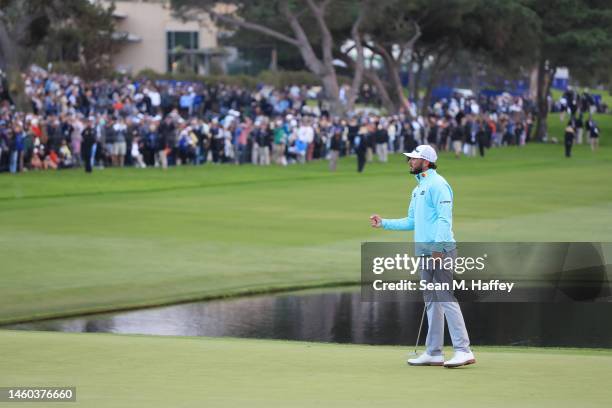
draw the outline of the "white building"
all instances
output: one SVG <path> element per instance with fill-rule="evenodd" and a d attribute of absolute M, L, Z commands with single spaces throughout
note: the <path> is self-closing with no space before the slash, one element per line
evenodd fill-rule
<path fill-rule="evenodd" d="M 122 42 L 118 52 L 112 56 L 113 65 L 119 72 L 136 73 L 144 69 L 151 69 L 157 72 L 174 72 L 178 70 L 207 74 L 211 69 L 211 63 L 220 63 L 224 54 L 223 50 L 219 48 L 217 40 L 218 30 L 207 15 L 203 14 L 198 21 L 183 21 L 179 18 L 175 17 L 168 1 L 116 0 L 114 16 L 116 20 L 115 37 Z"/>

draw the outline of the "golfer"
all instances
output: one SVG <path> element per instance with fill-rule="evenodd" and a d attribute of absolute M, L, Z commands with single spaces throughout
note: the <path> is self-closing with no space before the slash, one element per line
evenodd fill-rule
<path fill-rule="evenodd" d="M 395 219 L 384 219 L 377 215 L 372 215 L 370 219 L 372 227 L 390 230 L 415 230 L 414 239 L 418 255 L 434 258 L 438 262 L 425 262 L 425 268 L 420 269 L 421 280 L 431 283 L 449 282 L 452 289 L 452 270 L 441 268 L 446 258 L 455 258 L 457 254 L 452 229 L 452 214 L 453 194 L 451 188 L 445 179 L 436 172 L 437 153 L 430 145 L 420 145 L 410 153 L 403 153 L 409 158 L 410 172 L 415 175 L 418 183 L 412 192 L 407 218 Z M 415 366 L 434 366 L 457 367 L 475 363 L 475 358 L 470 349 L 469 339 L 460 307 L 451 290 L 447 291 L 424 291 L 424 299 L 428 322 L 428 331 L 426 339 L 426 351 L 418 357 L 407 360 L 409 364 Z M 444 337 L 444 320 L 445 316 L 455 352 L 452 359 L 445 361 L 442 352 Z"/>

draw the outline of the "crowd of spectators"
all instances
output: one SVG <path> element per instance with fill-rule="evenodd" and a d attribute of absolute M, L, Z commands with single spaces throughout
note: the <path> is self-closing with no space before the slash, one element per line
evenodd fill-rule
<path fill-rule="evenodd" d="M 82 167 L 89 171 L 97 167 L 167 167 L 171 165 L 234 164 L 285 165 L 327 158 L 334 171 L 339 157 L 356 154 L 359 172 L 376 155 L 381 162 L 386 162 L 390 152 L 411 150 L 419 144 L 429 144 L 440 150 L 454 151 L 457 157 L 484 155 L 487 148 L 508 145 L 520 146 L 532 140 L 534 127 L 533 107 L 530 100 L 505 94 L 490 97 L 456 94 L 433 104 L 428 115 L 419 115 L 415 104 L 409 103 L 399 114 L 383 116 L 368 108 L 342 117 L 330 116 L 316 88 L 294 85 L 280 90 L 263 84 L 252 91 L 235 86 L 165 81 L 118 79 L 86 82 L 73 75 L 51 73 L 33 66 L 24 76 L 25 93 L 32 106 L 32 113 L 17 112 L 9 99 L 5 97 L 0 106 L 0 171 L 20 172 L 30 170 Z M 568 97 L 566 101 L 571 122 L 578 128 L 596 129 L 588 99 L 577 101 Z"/>

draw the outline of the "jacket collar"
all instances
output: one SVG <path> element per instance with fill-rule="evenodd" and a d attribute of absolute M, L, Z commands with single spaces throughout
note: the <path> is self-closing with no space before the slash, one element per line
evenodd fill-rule
<path fill-rule="evenodd" d="M 420 184 L 432 176 L 433 176 L 437 173 L 435 169 L 429 169 L 419 174 L 415 175 L 415 177 L 418 183 Z"/>

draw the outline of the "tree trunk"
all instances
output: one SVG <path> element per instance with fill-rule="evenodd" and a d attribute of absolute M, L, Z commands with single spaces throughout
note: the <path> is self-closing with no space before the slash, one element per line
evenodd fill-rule
<path fill-rule="evenodd" d="M 347 100 L 346 109 L 347 112 L 353 111 L 363 79 L 365 67 L 365 59 L 363 46 L 360 35 L 359 30 L 363 17 L 363 9 L 361 9 L 360 13 L 353 25 L 351 31 L 351 36 L 355 44 L 355 48 L 357 52 L 357 57 L 354 66 L 354 73 L 352 82 Z"/>
<path fill-rule="evenodd" d="M 429 111 L 429 105 L 431 104 L 431 100 L 434 86 L 437 83 L 440 71 L 440 63 L 438 58 L 431 69 L 429 78 L 427 84 L 426 91 L 422 101 L 421 112 L 422 115 L 427 115 Z"/>
<path fill-rule="evenodd" d="M 6 72 L 7 80 L 9 87 L 9 93 L 15 104 L 16 110 L 27 112 L 31 111 L 31 107 L 24 92 L 24 85 L 21 73 L 21 67 L 19 61 L 20 51 L 17 44 L 12 40 L 9 34 L 5 23 L 0 18 L 0 67 Z"/>
<path fill-rule="evenodd" d="M 417 103 L 419 98 L 419 92 L 421 77 L 423 66 L 423 60 L 425 59 L 419 57 L 418 59 L 417 68 L 416 72 L 413 73 L 411 68 L 411 75 L 414 77 L 410 79 L 409 87 L 409 97 L 413 102 Z"/>
<path fill-rule="evenodd" d="M 385 85 L 378 74 L 372 71 L 368 70 L 364 74 L 373 85 L 375 86 L 379 93 L 383 107 L 386 109 L 389 114 L 393 113 L 395 109 L 395 105 L 392 100 L 389 94 Z"/>
<path fill-rule="evenodd" d="M 396 63 L 392 65 L 392 72 L 390 73 L 391 81 L 396 107 L 396 111 L 399 111 L 400 108 L 405 105 L 406 98 L 404 94 L 404 88 L 401 82 L 400 69 L 400 63 Z"/>
<path fill-rule="evenodd" d="M 323 86 L 325 98 L 329 100 L 331 108 L 332 114 L 336 115 L 342 113 L 342 107 L 339 98 L 339 86 L 336 73 L 332 63 L 328 64 L 324 63 L 318 59 L 308 44 L 302 44 L 298 46 L 305 63 L 309 70 L 320 78 Z"/>
<path fill-rule="evenodd" d="M 389 88 L 395 107 L 394 111 L 398 112 L 402 107 L 406 106 L 406 96 L 404 92 L 404 87 L 401 81 L 401 69 L 405 54 L 408 52 L 412 61 L 414 54 L 414 45 L 421 35 L 421 31 L 418 23 L 414 22 L 415 30 L 414 34 L 410 40 L 400 45 L 401 48 L 398 57 L 393 56 L 393 46 L 386 47 L 381 44 L 376 44 L 374 50 L 383 58 L 389 79 Z"/>
<path fill-rule="evenodd" d="M 24 112 L 29 112 L 33 109 L 27 98 L 25 94 L 24 85 L 23 79 L 21 75 L 21 71 L 18 67 L 12 66 L 7 67 L 7 79 L 9 86 L 9 93 L 15 105 L 16 110 Z"/>
<path fill-rule="evenodd" d="M 271 51 L 271 61 L 269 66 L 269 70 L 273 72 L 277 72 L 278 70 L 278 55 L 276 47 L 273 47 Z"/>
<path fill-rule="evenodd" d="M 312 0 L 306 0 L 311 12 L 317 23 L 321 40 L 321 51 L 323 58 L 318 57 L 305 30 L 296 15 L 292 13 L 289 2 L 280 2 L 279 6 L 281 14 L 285 17 L 294 35 L 292 37 L 263 25 L 253 22 L 242 20 L 233 16 L 220 13 L 208 7 L 207 12 L 216 19 L 229 24 L 266 35 L 297 47 L 308 70 L 319 77 L 323 85 L 325 95 L 329 100 L 332 114 L 341 113 L 342 107 L 339 98 L 339 88 L 335 68 L 333 64 L 333 38 L 325 20 L 325 11 L 329 1 L 317 3 Z"/>
<path fill-rule="evenodd" d="M 403 87 L 401 83 L 400 68 L 400 62 L 394 59 L 389 51 L 387 49 L 383 56 L 385 63 L 386 70 L 390 80 L 389 93 L 394 105 L 394 112 L 388 112 L 391 113 L 396 113 L 404 104 L 404 100 L 405 100 Z"/>
<path fill-rule="evenodd" d="M 536 141 L 541 142 L 548 137 L 547 128 L 548 102 L 547 98 L 552 81 L 552 76 L 554 76 L 555 69 L 549 69 L 546 61 L 542 56 L 538 64 L 537 81 L 537 101 L 536 136 Z"/>
<path fill-rule="evenodd" d="M 529 98 L 534 101 L 537 101 L 538 89 L 538 64 L 536 64 L 531 68 L 529 76 Z"/>
<path fill-rule="evenodd" d="M 424 115 L 428 113 L 429 107 L 431 100 L 434 86 L 438 83 L 441 74 L 453 60 L 457 49 L 446 48 L 442 48 L 436 56 L 430 71 L 430 76 L 427 85 L 426 94 L 425 94 L 421 108 L 421 113 Z M 447 60 L 444 60 L 445 56 Z"/>
<path fill-rule="evenodd" d="M 305 31 L 295 15 L 289 10 L 288 1 L 281 4 L 283 14 L 285 15 L 295 35 L 295 38 L 292 43 L 297 46 L 308 69 L 316 75 L 320 77 L 324 90 L 324 94 L 329 101 L 332 115 L 338 115 L 344 111 L 339 99 L 339 88 L 335 68 L 333 64 L 333 39 L 324 19 L 325 11 L 327 5 L 326 1 L 318 6 L 311 0 L 308 0 L 309 7 L 319 26 L 322 38 L 321 45 L 323 58 L 319 59 L 316 54 Z"/>
<path fill-rule="evenodd" d="M 344 113 L 344 108 L 339 98 L 339 87 L 335 70 L 333 70 L 321 76 L 325 98 L 329 101 L 330 105 L 330 113 L 333 115 L 340 115 Z"/>
<path fill-rule="evenodd" d="M 401 61 L 393 57 L 392 51 L 381 44 L 375 44 L 371 49 L 373 52 L 372 56 L 376 53 L 383 59 L 388 81 L 383 81 L 386 87 L 386 92 L 392 103 L 392 109 L 389 113 L 394 113 L 399 111 L 404 104 L 405 98 L 403 92 L 403 87 L 401 83 L 400 71 Z"/>

